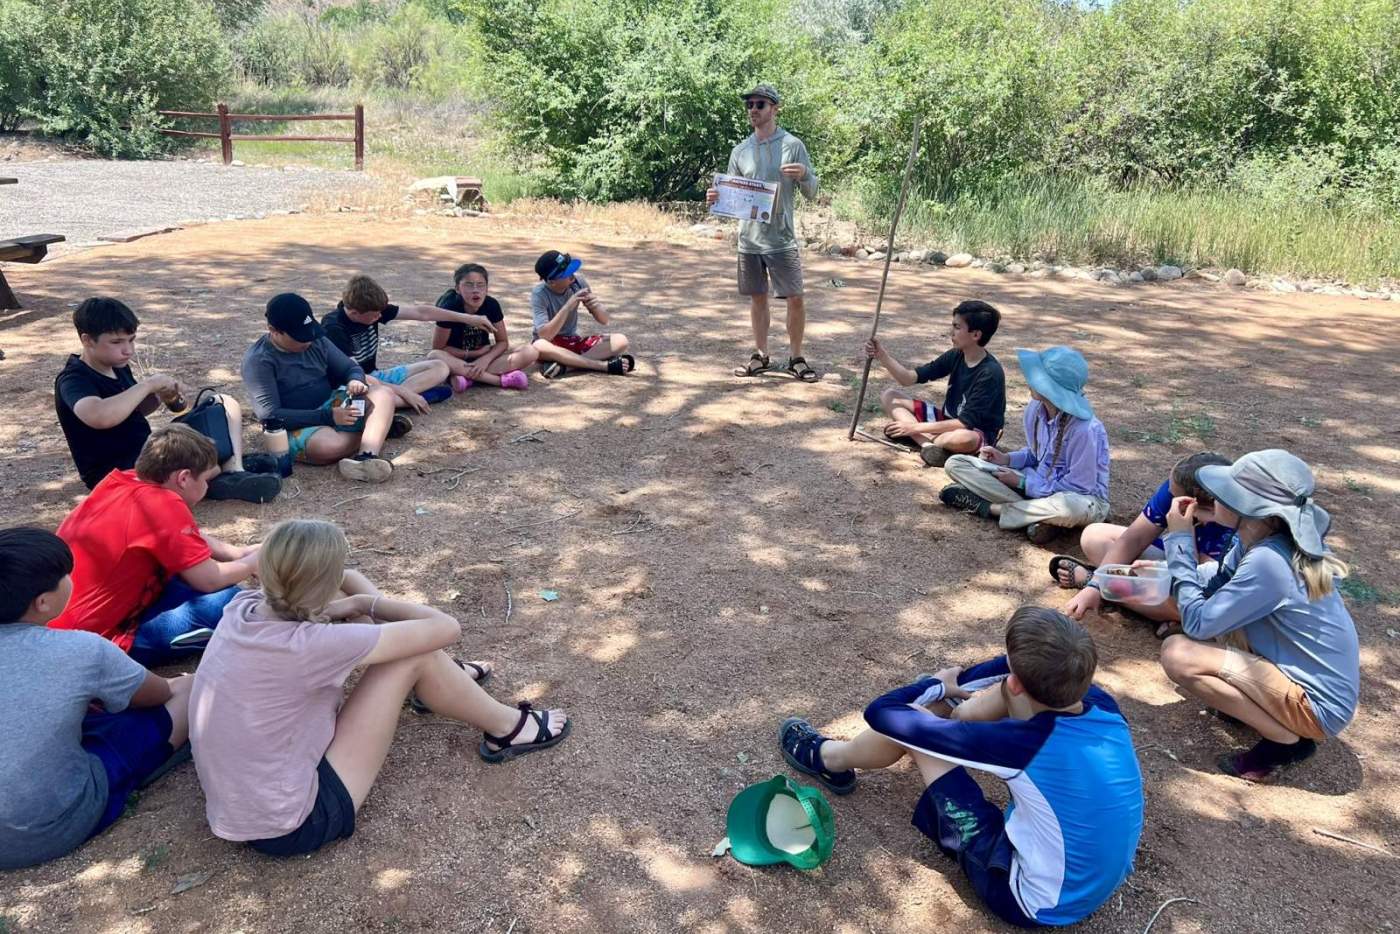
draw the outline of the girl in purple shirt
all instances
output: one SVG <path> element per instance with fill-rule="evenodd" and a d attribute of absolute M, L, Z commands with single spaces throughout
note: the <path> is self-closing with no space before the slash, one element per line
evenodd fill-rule
<path fill-rule="evenodd" d="M 1045 545 L 1062 528 L 1072 528 L 1103 521 L 1108 515 L 1109 452 L 1106 431 L 1082 392 L 1089 373 L 1083 356 L 1069 347 L 1053 347 L 1041 352 L 1017 349 L 1018 359 L 1033 397 L 1025 411 L 1024 424 L 1027 446 L 1007 454 L 990 445 L 983 446 L 977 456 L 956 455 L 948 459 L 944 470 L 954 482 L 940 492 L 942 503 L 987 518 L 996 518 L 1003 529 L 1024 529 L 1032 542 Z"/>

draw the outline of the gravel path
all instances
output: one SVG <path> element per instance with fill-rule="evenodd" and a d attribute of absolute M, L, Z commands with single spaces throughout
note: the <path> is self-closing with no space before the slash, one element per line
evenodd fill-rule
<path fill-rule="evenodd" d="M 212 162 L 151 161 L 59 160 L 23 163 L 0 163 L 0 175 L 19 179 L 18 184 L 0 186 L 0 238 L 46 232 L 66 235 L 68 241 L 51 248 L 52 255 L 93 245 L 101 237 L 179 225 L 182 221 L 244 218 L 297 209 L 315 198 L 374 188 L 379 182 L 364 173 L 300 167 L 280 168 L 225 166 Z"/>

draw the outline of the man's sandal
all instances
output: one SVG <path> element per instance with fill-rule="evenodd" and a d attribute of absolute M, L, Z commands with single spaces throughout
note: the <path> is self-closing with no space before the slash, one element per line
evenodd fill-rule
<path fill-rule="evenodd" d="M 510 733 L 502 737 L 486 733 L 479 747 L 480 758 L 490 763 L 500 763 L 516 757 L 549 748 L 563 741 L 571 732 L 572 720 L 566 720 L 558 733 L 550 731 L 550 716 L 548 712 L 534 710 L 530 702 L 522 701 L 517 705 L 521 712 L 518 722 Z M 516 745 L 512 743 L 531 717 L 536 722 L 537 734 L 533 740 Z"/>
<path fill-rule="evenodd" d="M 1082 588 L 1092 577 L 1097 568 L 1082 561 L 1072 556 L 1064 555 L 1056 555 L 1049 561 L 1049 571 L 1052 578 L 1061 588 L 1071 589 Z M 1083 569 L 1086 573 L 1085 583 L 1074 583 L 1074 572 L 1079 569 Z M 1070 584 L 1063 583 L 1060 575 L 1061 571 L 1068 571 Z"/>
<path fill-rule="evenodd" d="M 751 355 L 748 362 L 745 366 L 735 368 L 732 373 L 736 376 L 756 376 L 771 369 L 772 364 L 769 356 L 756 350 Z"/>
<path fill-rule="evenodd" d="M 806 382 L 814 382 L 819 379 L 819 375 L 808 363 L 804 357 L 796 356 L 789 359 L 786 371 L 796 379 Z"/>
<path fill-rule="evenodd" d="M 460 660 L 454 659 L 454 663 L 460 668 L 465 671 L 470 668 L 474 680 L 479 684 L 485 682 L 492 675 L 492 670 L 476 662 L 464 662 Z M 412 710 L 419 714 L 429 714 L 434 712 L 417 697 L 416 693 L 410 692 L 407 701 Z"/>

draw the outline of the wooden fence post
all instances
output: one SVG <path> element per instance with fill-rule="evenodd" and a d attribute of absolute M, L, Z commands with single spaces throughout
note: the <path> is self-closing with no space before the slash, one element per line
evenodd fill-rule
<path fill-rule="evenodd" d="M 220 137 L 223 165 L 230 166 L 233 160 L 233 142 L 231 138 L 231 122 L 229 118 L 229 110 L 227 104 L 220 102 L 217 107 L 220 129 Z"/>
<path fill-rule="evenodd" d="M 354 135 L 355 157 L 355 168 L 358 172 L 364 169 L 364 146 L 365 140 L 364 109 L 363 104 L 356 104 L 354 112 Z"/>

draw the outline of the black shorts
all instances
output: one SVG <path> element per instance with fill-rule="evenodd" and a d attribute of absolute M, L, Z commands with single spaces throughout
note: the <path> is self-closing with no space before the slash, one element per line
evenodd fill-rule
<path fill-rule="evenodd" d="M 918 802 L 912 821 L 917 828 L 932 839 L 946 855 L 956 859 L 979 897 L 993 914 L 1010 924 L 1020 927 L 1041 927 L 1022 911 L 1010 888 L 1010 875 L 1013 847 L 1007 836 L 1002 812 L 986 800 L 979 786 L 962 767 L 950 771 L 928 786 Z"/>
<path fill-rule="evenodd" d="M 351 836 L 354 830 L 355 812 L 352 798 L 329 762 L 323 757 L 317 766 L 318 786 L 317 796 L 311 811 L 299 827 L 279 837 L 250 841 L 250 846 L 262 853 L 272 856 L 293 856 L 311 853 L 330 843 Z"/>

